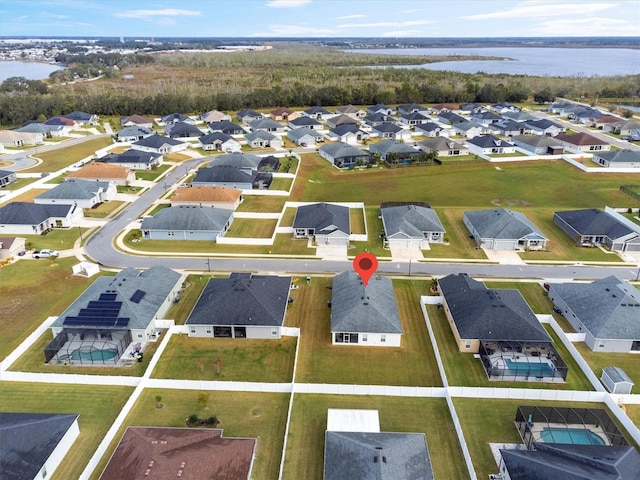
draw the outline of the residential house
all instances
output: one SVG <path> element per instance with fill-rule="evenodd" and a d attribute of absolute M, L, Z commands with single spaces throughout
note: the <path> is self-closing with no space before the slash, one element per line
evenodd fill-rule
<path fill-rule="evenodd" d="M 611 149 L 611 145 L 607 142 L 586 133 L 579 133 L 571 134 L 561 133 L 553 137 L 559 142 L 576 151 L 588 152 L 599 151 L 608 151 Z"/>
<path fill-rule="evenodd" d="M 549 137 L 545 135 L 517 135 L 511 138 L 511 140 L 515 146 L 532 153 L 538 155 L 550 154 L 551 155 L 561 155 L 564 151 L 564 146 L 552 137 Z"/>
<path fill-rule="evenodd" d="M 151 477 L 157 480 L 172 480 L 179 476 L 185 479 L 203 479 L 214 474 L 220 478 L 224 477 L 235 480 L 250 480 L 257 440 L 253 438 L 243 438 L 223 437 L 222 429 L 202 428 L 128 427 L 117 446 L 99 480 L 118 480 Z"/>
<path fill-rule="evenodd" d="M 158 153 L 138 150 L 132 148 L 120 154 L 108 154 L 96 160 L 98 162 L 106 163 L 112 165 L 117 165 L 135 170 L 148 170 L 156 168 L 163 163 L 163 155 Z"/>
<path fill-rule="evenodd" d="M 19 132 L 15 130 L 0 130 L 0 145 L 7 147 L 18 147 L 36 145 L 42 142 L 43 138 L 41 134 L 35 133 Z"/>
<path fill-rule="evenodd" d="M 397 111 L 401 114 L 419 113 L 425 116 L 427 116 L 431 113 L 427 107 L 414 103 L 409 104 L 401 105 L 397 106 Z"/>
<path fill-rule="evenodd" d="M 465 155 L 470 152 L 466 146 L 455 141 L 444 137 L 434 137 L 418 142 L 417 145 L 418 149 L 428 153 L 432 152 L 436 152 L 439 157 L 444 156 L 450 156 Z"/>
<path fill-rule="evenodd" d="M 480 111 L 471 114 L 471 118 L 477 122 L 485 126 L 489 126 L 492 124 L 502 120 L 502 117 L 490 111 Z"/>
<path fill-rule="evenodd" d="M 565 111 L 575 108 L 577 105 L 571 102 L 562 101 L 554 102 L 549 106 L 548 110 L 553 113 L 555 113 L 561 116 L 566 116 Z"/>
<path fill-rule="evenodd" d="M 600 153 L 594 153 L 592 161 L 604 167 L 625 168 L 640 168 L 640 151 L 628 149 L 619 150 Z"/>
<path fill-rule="evenodd" d="M 40 139 L 44 140 L 46 138 L 57 138 L 62 136 L 66 133 L 64 127 L 59 125 L 46 125 L 43 123 L 31 122 L 21 127 L 13 130 L 17 132 L 28 133 L 33 133 L 38 134 Z"/>
<path fill-rule="evenodd" d="M 103 181 L 92 181 L 77 179 L 67 179 L 53 188 L 52 188 L 35 197 L 33 201 L 37 204 L 61 204 L 76 205 L 83 209 L 90 209 L 102 203 L 112 200 L 116 197 L 117 191 L 115 183 Z"/>
<path fill-rule="evenodd" d="M 480 111 L 484 108 L 483 106 L 477 103 L 461 103 L 459 107 L 459 111 L 465 114 L 470 114 L 476 111 Z"/>
<path fill-rule="evenodd" d="M 214 186 L 232 188 L 240 190 L 268 189 L 272 181 L 272 175 L 269 173 L 259 173 L 255 170 L 248 172 L 232 166 L 226 165 L 215 165 L 210 167 L 198 169 L 196 175 L 190 185 L 197 186 Z"/>
<path fill-rule="evenodd" d="M 483 125 L 473 120 L 469 121 L 465 121 L 457 123 L 451 126 L 451 132 L 456 135 L 460 135 L 466 138 L 473 138 L 486 133 L 488 129 Z"/>
<path fill-rule="evenodd" d="M 201 147 L 206 151 L 220 151 L 228 153 L 236 152 L 240 152 L 242 147 L 239 141 L 235 139 L 231 136 L 221 132 L 217 131 L 204 136 L 203 136 L 198 139 Z"/>
<path fill-rule="evenodd" d="M 293 238 L 313 238 L 318 245 L 348 245 L 349 237 L 351 233 L 350 224 L 350 213 L 348 207 L 329 203 L 315 203 L 297 207 L 296 214 L 293 225 Z"/>
<path fill-rule="evenodd" d="M 179 113 L 174 113 L 161 117 L 160 125 L 168 125 L 181 122 L 186 123 L 195 124 L 195 121 L 191 118 L 183 114 Z"/>
<path fill-rule="evenodd" d="M 165 129 L 168 136 L 173 139 L 182 139 L 186 140 L 193 139 L 197 139 L 203 136 L 204 134 L 201 130 L 197 128 L 194 124 L 186 122 L 174 122 L 166 125 Z"/>
<path fill-rule="evenodd" d="M 432 208 L 419 204 L 394 205 L 386 206 L 384 203 L 381 207 L 381 216 L 386 242 L 390 248 L 401 247 L 415 247 L 422 249 L 428 248 L 428 243 L 443 243 L 445 230 L 436 213 Z"/>
<path fill-rule="evenodd" d="M 546 248 L 547 238 L 523 213 L 499 207 L 499 209 L 468 211 L 463 212 L 463 222 L 477 243 L 479 248 L 494 250 L 517 250 L 524 249 L 537 250 Z"/>
<path fill-rule="evenodd" d="M 524 124 L 527 132 L 538 135 L 555 136 L 561 133 L 566 131 L 566 129 L 560 125 L 546 119 L 539 119 L 541 120 L 525 121 Z"/>
<path fill-rule="evenodd" d="M 332 117 L 328 119 L 326 123 L 329 128 L 334 128 L 341 125 L 353 125 L 358 126 L 362 123 L 359 120 L 351 116 L 342 114 L 343 115 L 337 115 Z"/>
<path fill-rule="evenodd" d="M 38 480 L 52 477 L 80 434 L 77 414 L 33 413 L 0 413 L 0 464 L 2 468 L 2 478 L 19 480 L 20 479 Z"/>
<path fill-rule="evenodd" d="M 614 276 L 610 276 L 590 283 L 579 283 L 573 282 L 549 284 L 549 298 L 571 325 L 577 333 L 585 333 L 584 343 L 594 352 L 640 352 L 640 291 L 630 284 Z"/>
<path fill-rule="evenodd" d="M 361 129 L 357 125 L 349 124 L 343 124 L 329 130 L 327 134 L 327 138 L 332 141 L 342 142 L 349 144 L 357 144 L 370 139 L 371 137 L 369 133 Z"/>
<path fill-rule="evenodd" d="M 450 131 L 446 128 L 433 122 L 429 122 L 415 126 L 414 131 L 416 134 L 421 135 L 428 137 L 435 137 L 439 136 L 448 137 L 450 136 Z"/>
<path fill-rule="evenodd" d="M 387 123 L 394 123 L 394 119 L 391 117 L 382 113 L 374 113 L 366 116 L 363 120 L 366 125 L 372 127 Z"/>
<path fill-rule="evenodd" d="M 144 217 L 140 228 L 144 239 L 159 240 L 205 240 L 216 241 L 220 237 L 224 236 L 233 221 L 233 210 L 211 207 L 203 207 L 191 205 L 180 205 L 162 209 L 151 217 Z"/>
<path fill-rule="evenodd" d="M 415 112 L 417 113 L 404 113 L 400 115 L 399 119 L 399 123 L 405 124 L 411 127 L 429 122 L 429 118 L 421 113 Z"/>
<path fill-rule="evenodd" d="M 620 123 L 614 124 L 610 126 L 612 132 L 623 136 L 627 136 L 632 134 L 634 132 L 638 132 L 640 135 L 640 122 L 633 120 L 629 120 L 625 121 L 621 121 Z"/>
<path fill-rule="evenodd" d="M 527 131 L 526 127 L 523 123 L 519 122 L 509 119 L 503 119 L 490 125 L 490 129 L 500 135 L 510 137 L 523 134 Z"/>
<path fill-rule="evenodd" d="M 445 125 L 454 125 L 461 122 L 467 121 L 467 119 L 453 112 L 446 110 L 441 110 L 437 115 L 437 120 L 441 123 Z"/>
<path fill-rule="evenodd" d="M 598 118 L 594 119 L 594 122 L 590 126 L 603 130 L 611 131 L 611 128 L 604 128 L 615 124 L 619 124 L 622 120 L 622 118 L 611 115 L 603 115 Z"/>
<path fill-rule="evenodd" d="M 402 328 L 395 295 L 391 279 L 383 276 L 374 276 L 365 287 L 360 277 L 356 272 L 349 270 L 333 277 L 331 304 L 331 336 L 333 345 L 345 345 L 378 346 L 397 347 L 401 346 Z"/>
<path fill-rule="evenodd" d="M 250 109 L 245 109 L 237 112 L 237 119 L 245 124 L 249 124 L 253 121 L 263 119 L 264 115 L 254 110 Z"/>
<path fill-rule="evenodd" d="M 10 258 L 14 258 L 22 254 L 26 250 L 25 243 L 26 242 L 25 238 L 17 237 L 0 237 L 0 261 L 6 260 Z"/>
<path fill-rule="evenodd" d="M 231 116 L 225 113 L 215 110 L 205 112 L 199 115 L 199 120 L 204 123 L 208 124 L 214 122 L 231 121 Z"/>
<path fill-rule="evenodd" d="M 576 110 L 568 115 L 568 118 L 576 122 L 586 125 L 594 125 L 604 114 L 598 110 L 588 107 Z"/>
<path fill-rule="evenodd" d="M 135 171 L 119 165 L 113 165 L 101 162 L 90 162 L 82 167 L 78 170 L 70 173 L 66 178 L 73 179 L 81 179 L 95 181 L 103 181 L 112 182 L 119 186 L 129 186 L 135 179 Z"/>
<path fill-rule="evenodd" d="M 290 120 L 288 124 L 291 129 L 306 128 L 313 130 L 317 130 L 319 131 L 323 129 L 323 124 L 318 121 L 312 117 L 302 116 Z"/>
<path fill-rule="evenodd" d="M 391 165 L 406 164 L 410 164 L 418 160 L 421 155 L 421 152 L 413 147 L 397 140 L 385 140 L 380 142 L 371 144 L 369 147 L 370 154 L 375 157 L 377 154 L 386 163 Z"/>
<path fill-rule="evenodd" d="M 388 116 L 394 115 L 396 113 L 395 110 L 388 106 L 384 104 L 377 104 L 375 105 L 367 108 L 367 114 L 380 114 Z"/>
<path fill-rule="evenodd" d="M 63 116 L 75 122 L 76 125 L 81 125 L 85 126 L 90 125 L 98 125 L 98 115 L 78 111 L 74 111 L 70 113 Z"/>
<path fill-rule="evenodd" d="M 162 154 L 166 154 L 178 152 L 184 150 L 188 147 L 188 143 L 164 136 L 156 134 L 145 138 L 136 142 L 132 143 L 131 148 L 138 150 Z"/>
<path fill-rule="evenodd" d="M 46 125 L 48 125 L 62 128 L 61 133 L 62 137 L 68 135 L 70 131 L 74 129 L 76 125 L 74 121 L 65 117 L 59 116 L 54 116 L 43 122 Z"/>
<path fill-rule="evenodd" d="M 501 114 L 508 112 L 518 112 L 522 109 L 518 107 L 509 102 L 502 102 L 497 104 L 489 106 L 489 109 L 493 111 L 494 112 Z"/>
<path fill-rule="evenodd" d="M 134 115 L 122 117 L 120 120 L 120 123 L 122 127 L 136 126 L 151 129 L 153 125 L 153 120 L 150 118 L 145 116 L 134 114 Z"/>
<path fill-rule="evenodd" d="M 412 136 L 410 131 L 399 126 L 393 123 L 382 123 L 371 128 L 371 135 L 386 139 L 391 139 L 403 141 L 411 141 Z"/>
<path fill-rule="evenodd" d="M 264 130 L 256 130 L 258 131 L 251 132 L 244 135 L 245 140 L 247 144 L 250 148 L 276 148 L 274 149 L 282 148 L 283 144 L 283 139 L 279 136 Z"/>
<path fill-rule="evenodd" d="M 291 109 L 284 107 L 280 107 L 270 112 L 271 118 L 276 121 L 280 121 L 289 122 L 289 121 L 300 117 L 300 114 Z"/>
<path fill-rule="evenodd" d="M 336 113 L 340 115 L 347 115 L 352 117 L 356 119 L 363 119 L 366 115 L 366 111 L 352 105 L 348 105 L 344 106 L 336 108 Z"/>
<path fill-rule="evenodd" d="M 118 142 L 127 142 L 132 143 L 143 139 L 151 136 L 154 134 L 153 131 L 148 128 L 139 126 L 127 126 L 120 130 L 116 133 L 116 137 Z"/>
<path fill-rule="evenodd" d="M 213 207 L 223 209 L 235 210 L 243 200 L 242 191 L 230 188 L 210 186 L 192 186 L 190 187 L 181 187 L 176 189 L 171 199 L 171 206 L 178 206 L 185 205 L 205 207 Z"/>
<path fill-rule="evenodd" d="M 17 176 L 16 172 L 4 170 L 0 170 L 0 187 L 5 187 L 10 184 L 16 181 L 17 180 Z"/>
<path fill-rule="evenodd" d="M 438 114 L 442 112 L 454 112 L 458 111 L 459 112 L 461 111 L 458 105 L 451 103 L 440 103 L 442 104 L 438 104 L 431 106 L 431 110 L 435 112 Z"/>
<path fill-rule="evenodd" d="M 318 151 L 319 156 L 331 162 L 335 166 L 339 168 L 347 168 L 352 166 L 363 165 L 371 163 L 371 158 L 368 153 L 348 144 L 341 142 L 337 143 L 324 145 Z"/>
<path fill-rule="evenodd" d="M 640 226 L 630 221 L 612 209 L 606 207 L 605 211 L 590 209 L 554 212 L 553 222 L 580 246 L 606 245 L 610 250 L 617 252 L 640 252 Z"/>
<path fill-rule="evenodd" d="M 514 145 L 504 140 L 498 138 L 492 135 L 480 135 L 467 140 L 466 142 L 471 153 L 479 155 L 484 154 L 484 155 L 497 154 L 514 153 L 516 150 Z"/>
<path fill-rule="evenodd" d="M 52 323 L 51 328 L 54 338 L 45 349 L 45 363 L 66 364 L 103 364 L 116 365 L 127 351 L 133 352 L 136 344 L 141 344 L 137 348 L 143 352 L 143 345 L 157 336 L 157 320 L 163 319 L 179 294 L 183 280 L 182 275 L 159 264 L 144 271 L 127 268 L 119 272 L 114 276 L 100 276 Z M 76 355 L 78 351 L 90 352 L 95 351 L 96 355 Z"/>
<path fill-rule="evenodd" d="M 210 131 L 214 133 L 217 132 L 223 133 L 229 135 L 243 135 L 247 131 L 239 125 L 238 125 L 230 121 L 220 121 L 218 122 L 210 122 L 209 127 Z"/>
<path fill-rule="evenodd" d="M 0 236 L 15 235 L 36 235 L 43 234 L 54 228 L 68 228 L 76 225 L 83 217 L 83 213 L 81 208 L 72 204 L 46 205 L 23 202 L 13 202 L 7 204 L 0 208 Z"/>
<path fill-rule="evenodd" d="M 269 118 L 263 118 L 254 120 L 249 123 L 251 131 L 256 132 L 261 131 L 275 133 L 281 133 L 285 131 L 285 126 Z"/>
<path fill-rule="evenodd" d="M 320 106 L 314 106 L 304 111 L 303 113 L 305 116 L 313 118 L 317 120 L 326 120 L 335 115 L 328 110 Z"/>
<path fill-rule="evenodd" d="M 508 111 L 501 114 L 502 117 L 506 119 L 512 120 L 516 122 L 522 123 L 532 121 L 534 121 L 538 118 L 526 112 L 520 111 Z"/>
<path fill-rule="evenodd" d="M 280 166 L 280 162 L 278 158 L 272 155 L 266 156 L 261 156 L 239 152 L 207 158 L 213 159 L 208 163 L 207 167 L 220 166 L 231 166 L 247 172 L 253 171 L 262 172 L 270 172 L 277 171 Z"/>
<path fill-rule="evenodd" d="M 250 273 L 233 273 L 227 278 L 213 278 L 209 280 L 187 320 L 188 333 L 190 337 L 272 339 L 280 339 L 288 302 L 292 278 L 287 276 L 261 275 Z"/>
<path fill-rule="evenodd" d="M 305 127 L 293 129 L 287 132 L 287 138 L 292 141 L 296 144 L 302 147 L 313 146 L 324 141 L 324 137 L 322 133 Z"/>
<path fill-rule="evenodd" d="M 442 296 L 442 307 L 460 352 L 479 354 L 480 359 L 488 378 L 494 380 L 564 381 L 569 370 L 553 346 L 551 338 L 517 289 L 487 289 L 483 283 L 476 281 L 463 273 L 449 275 L 438 280 L 438 286 Z"/>

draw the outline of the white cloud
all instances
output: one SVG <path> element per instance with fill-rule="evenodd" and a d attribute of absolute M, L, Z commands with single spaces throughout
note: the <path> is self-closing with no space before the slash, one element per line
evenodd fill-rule
<path fill-rule="evenodd" d="M 586 15 L 617 7 L 617 3 L 589 3 L 585 2 L 578 3 L 549 4 L 541 2 L 527 2 L 513 8 L 499 11 L 480 14 L 468 15 L 459 18 L 470 20 L 480 20 L 504 18 L 515 18 L 519 17 L 534 18 L 555 17 L 561 15 Z"/>
<path fill-rule="evenodd" d="M 273 8 L 290 8 L 299 7 L 308 4 L 310 4 L 312 0 L 269 0 L 266 5 Z"/>
<path fill-rule="evenodd" d="M 412 21 L 390 22 L 360 23 L 356 23 L 342 24 L 337 26 L 337 28 L 379 28 L 390 27 L 399 28 L 412 26 L 425 25 L 436 23 L 435 21 L 431 20 L 414 20 Z"/>
<path fill-rule="evenodd" d="M 553 20 L 536 25 L 534 31 L 543 35 L 556 36 L 583 36 L 584 32 L 587 30 L 591 36 L 608 35 L 614 34 L 617 36 L 637 36 L 638 32 L 638 26 L 636 22 L 609 18 L 594 17 L 590 18 Z"/>
<path fill-rule="evenodd" d="M 167 17 L 190 16 L 201 16 L 201 12 L 193 10 L 172 9 L 150 10 L 139 9 L 141 10 L 134 10 L 115 13 L 115 16 L 121 18 L 134 18 L 147 19 L 153 17 L 163 16 Z"/>
<path fill-rule="evenodd" d="M 354 15 L 348 15 L 344 16 L 336 17 L 337 20 L 353 19 L 360 18 L 365 18 L 366 16 L 367 15 L 360 14 L 356 14 Z"/>
<path fill-rule="evenodd" d="M 255 32 L 248 36 L 255 37 L 268 37 L 272 36 L 285 37 L 316 36 L 331 36 L 337 34 L 334 30 L 312 26 L 302 25 L 276 24 L 268 25 L 269 31 L 265 32 Z"/>

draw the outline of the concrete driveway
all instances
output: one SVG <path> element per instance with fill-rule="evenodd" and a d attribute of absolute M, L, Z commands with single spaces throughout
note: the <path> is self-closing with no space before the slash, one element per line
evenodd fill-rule
<path fill-rule="evenodd" d="M 422 252 L 418 247 L 390 247 L 391 255 L 393 261 L 401 261 L 405 262 L 411 260 L 420 260 L 424 259 Z"/>
<path fill-rule="evenodd" d="M 526 263 L 521 259 L 516 251 L 512 250 L 496 250 L 484 249 L 484 251 L 490 261 L 506 265 L 525 265 Z"/>
<path fill-rule="evenodd" d="M 324 260 L 347 260 L 347 255 L 348 247 L 345 245 L 328 245 L 318 245 L 316 248 L 316 255 Z"/>

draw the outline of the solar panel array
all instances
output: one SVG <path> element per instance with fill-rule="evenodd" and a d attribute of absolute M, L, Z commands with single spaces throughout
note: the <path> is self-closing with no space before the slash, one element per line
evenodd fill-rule
<path fill-rule="evenodd" d="M 130 301 L 131 301 L 137 304 L 138 303 L 141 301 L 144 296 L 145 296 L 146 292 L 139 289 L 132 294 Z"/>
<path fill-rule="evenodd" d="M 71 326 L 89 326 L 112 327 L 118 327 L 122 328 L 127 327 L 130 319 L 118 317 L 122 306 L 122 302 L 116 300 L 118 294 L 112 293 L 104 293 L 100 295 L 99 300 L 90 300 L 87 307 L 80 310 L 77 316 L 67 316 L 64 321 L 64 325 Z"/>

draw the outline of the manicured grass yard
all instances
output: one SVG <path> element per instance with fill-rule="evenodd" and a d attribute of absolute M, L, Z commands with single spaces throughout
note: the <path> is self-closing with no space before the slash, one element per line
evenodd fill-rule
<path fill-rule="evenodd" d="M 87 278 L 72 275 L 72 265 L 77 263 L 77 258 L 66 258 L 53 261 L 44 259 L 40 260 L 22 260 L 0 269 L 0 285 L 2 285 L 0 297 L 0 329 L 2 336 L 0 343 L 0 359 L 4 358 L 22 342 L 30 333 L 50 315 L 58 315 L 72 303 L 97 277 Z M 46 295 L 41 288 L 36 285 L 46 285 Z"/>
<path fill-rule="evenodd" d="M 13 198 L 10 202 L 24 202 L 33 203 L 34 198 L 43 193 L 47 191 L 47 189 L 41 189 L 33 188 L 20 195 Z"/>
<path fill-rule="evenodd" d="M 185 323 L 190 313 L 201 294 L 211 276 L 207 275 L 198 275 L 192 274 L 187 276 L 180 292 L 180 300 L 178 303 L 174 303 L 166 315 L 166 319 L 173 319 L 176 325 L 181 325 Z"/>
<path fill-rule="evenodd" d="M 77 479 L 123 406 L 133 389 L 129 387 L 119 387 L 76 385 L 42 384 L 11 382 L 0 382 L 0 411 L 6 412 L 79 414 L 79 436 L 51 479 L 56 480 Z"/>
<path fill-rule="evenodd" d="M 631 353 L 619 353 L 597 352 L 591 351 L 584 342 L 575 342 L 574 345 L 593 371 L 597 378 L 601 377 L 603 368 L 611 366 L 615 366 L 623 369 L 628 376 L 633 380 L 634 384 L 632 392 L 636 394 L 640 393 L 640 355 Z"/>
<path fill-rule="evenodd" d="M 252 471 L 252 479 L 275 479 L 278 475 L 283 445 L 289 398 L 286 394 L 215 391 L 209 392 L 182 390 L 145 389 L 124 423 L 124 427 L 120 430 L 90 479 L 97 480 L 125 431 L 127 426 L 172 427 L 185 427 L 187 417 L 194 413 L 203 419 L 215 414 L 220 422 L 219 428 L 223 428 L 225 437 L 257 438 L 256 454 Z M 161 396 L 162 409 L 156 409 L 156 396 Z M 204 408 L 198 398 L 204 393 L 203 399 L 208 399 Z"/>
<path fill-rule="evenodd" d="M 402 347 L 374 347 L 331 345 L 330 324 L 330 310 L 326 304 L 331 298 L 331 278 L 313 277 L 309 285 L 304 281 L 299 281 L 300 288 L 293 294 L 295 301 L 289 308 L 285 321 L 286 325 L 300 327 L 301 332 L 296 382 L 392 385 L 433 386 L 442 385 L 424 321 L 419 306 L 418 298 L 428 290 L 428 284 L 424 281 L 394 280 L 394 287 L 403 330 Z"/>
<path fill-rule="evenodd" d="M 285 178 L 277 177 L 273 179 L 271 184 L 268 189 L 272 191 L 278 190 L 289 191 L 293 183 L 293 178 Z"/>
<path fill-rule="evenodd" d="M 632 404 L 634 405 L 630 404 L 629 405 L 625 405 L 624 407 L 629 418 L 633 421 L 636 426 L 640 428 L 640 405 Z"/>
<path fill-rule="evenodd" d="M 32 244 L 35 249 L 47 249 L 63 250 L 73 248 L 75 242 L 80 236 L 81 231 L 84 239 L 86 232 L 90 229 L 77 227 L 72 227 L 68 228 L 59 228 L 51 230 L 45 235 L 22 235 L 22 237 Z"/>
<path fill-rule="evenodd" d="M 148 170 L 136 170 L 136 179 L 140 180 L 155 181 L 159 177 L 169 170 L 173 166 L 168 164 L 163 164 L 154 169 Z"/>
<path fill-rule="evenodd" d="M 292 227 L 294 222 L 296 213 L 297 213 L 297 209 L 292 207 L 288 207 L 290 208 L 286 208 L 279 225 L 281 227 Z"/>
<path fill-rule="evenodd" d="M 84 216 L 87 218 L 106 218 L 122 206 L 126 202 L 120 201 L 110 200 L 112 201 L 101 203 L 98 207 L 91 209 L 84 209 Z"/>
<path fill-rule="evenodd" d="M 469 478 L 450 414 L 444 399 L 395 397 L 328 395 L 296 394 L 294 401 L 285 457 L 283 480 L 322 480 L 324 460 L 324 438 L 327 425 L 327 408 L 362 409 L 374 409 L 379 411 L 380 431 L 394 432 L 425 433 L 435 479 L 453 479 L 460 480 Z"/>
<path fill-rule="evenodd" d="M 469 231 L 463 223 L 463 209 L 457 208 L 452 208 L 444 209 L 440 208 L 436 212 L 445 230 L 445 237 L 449 243 L 448 245 L 433 243 L 430 244 L 430 250 L 422 252 L 426 258 L 450 258 L 473 259 L 485 259 L 487 258 L 483 250 L 478 248 L 475 240 L 469 238 Z"/>
<path fill-rule="evenodd" d="M 233 238 L 271 238 L 275 230 L 278 221 L 274 219 L 257 219 L 235 218 L 225 236 Z"/>
<path fill-rule="evenodd" d="M 24 171 L 29 173 L 36 172 L 54 172 L 66 167 L 94 154 L 98 150 L 112 144 L 112 140 L 109 136 L 91 139 L 75 145 L 37 154 L 36 157 L 42 160 L 42 163 Z"/>
<path fill-rule="evenodd" d="M 383 241 L 380 235 L 384 231 L 382 221 L 379 217 L 380 213 L 380 206 L 365 206 L 365 211 L 367 227 L 368 241 L 366 242 L 351 242 L 348 254 L 350 256 L 354 256 L 362 252 L 367 251 L 379 257 L 391 257 L 391 252 L 383 247 Z"/>
<path fill-rule="evenodd" d="M 243 200 L 236 211 L 241 212 L 247 212 L 266 213 L 270 212 L 277 213 L 281 212 L 284 206 L 286 199 L 285 197 L 256 195 L 243 195 Z"/>
<path fill-rule="evenodd" d="M 296 337 L 283 337 L 279 340 L 257 339 L 190 338 L 186 335 L 173 335 L 159 362 L 153 372 L 152 377 L 156 378 L 264 382 L 284 383 L 292 381 L 296 341 Z"/>
<path fill-rule="evenodd" d="M 365 226 L 364 212 L 362 209 L 354 208 L 349 208 L 350 216 L 350 221 L 351 233 L 356 234 L 363 234 L 367 233 Z"/>
<path fill-rule="evenodd" d="M 10 184 L 3 187 L 1 188 L 4 190 L 17 190 L 34 182 L 38 180 L 38 178 L 19 178 L 14 182 Z"/>

